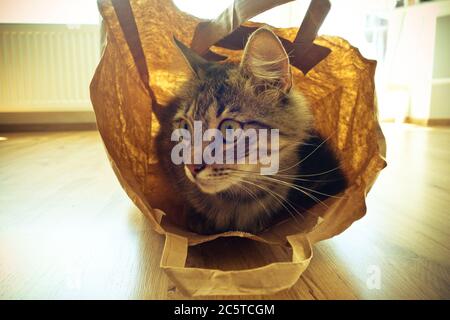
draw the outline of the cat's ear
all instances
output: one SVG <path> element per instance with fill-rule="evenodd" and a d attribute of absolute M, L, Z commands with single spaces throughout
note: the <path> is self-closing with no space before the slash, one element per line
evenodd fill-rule
<path fill-rule="evenodd" d="M 270 30 L 264 27 L 255 31 L 249 38 L 245 48 L 241 64 L 241 68 L 253 75 L 256 79 L 264 81 L 269 81 L 279 86 L 281 90 L 288 92 L 292 85 L 292 76 L 288 56 L 278 37 Z"/>
<path fill-rule="evenodd" d="M 189 48 L 175 37 L 173 37 L 174 41 L 174 42 L 179 49 L 183 56 L 189 67 L 192 71 L 198 78 L 202 78 L 205 68 L 208 63 L 208 61 Z"/>

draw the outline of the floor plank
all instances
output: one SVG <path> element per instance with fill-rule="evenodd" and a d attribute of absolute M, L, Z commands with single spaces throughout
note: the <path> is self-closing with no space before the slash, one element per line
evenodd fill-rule
<path fill-rule="evenodd" d="M 164 239 L 153 231 L 144 217 L 128 198 L 118 183 L 109 165 L 98 133 L 91 131 L 78 132 L 32 133 L 0 134 L 0 299 L 19 298 L 63 299 L 67 298 L 184 299 L 183 295 L 159 268 Z M 450 225 L 449 221 L 450 193 L 450 128 L 426 128 L 388 124 L 383 126 L 388 142 L 388 164 L 367 198 L 368 214 L 341 235 L 316 245 L 312 262 L 299 281 L 292 289 L 270 296 L 256 296 L 247 298 L 280 299 L 450 299 Z M 278 260 L 288 260 L 291 253 L 287 250 L 232 239 L 190 249 L 190 264 L 200 266 L 215 263 L 227 269 L 248 268 Z M 373 274 L 380 272 L 379 288 L 372 285 Z M 223 254 L 213 256 L 218 247 Z"/>

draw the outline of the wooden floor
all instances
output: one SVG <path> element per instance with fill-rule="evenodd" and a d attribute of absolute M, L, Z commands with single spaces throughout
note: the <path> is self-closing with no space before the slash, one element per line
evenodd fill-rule
<path fill-rule="evenodd" d="M 164 239 L 150 229 L 146 220 L 122 191 L 110 167 L 98 133 L 88 132 L 3 134 L 0 140 L 0 299 L 117 298 L 122 299 L 174 299 L 185 298 L 158 267 Z M 390 124 L 383 127 L 388 141 L 388 167 L 383 171 L 368 198 L 368 214 L 341 235 L 316 245 L 312 262 L 293 289 L 271 296 L 249 298 L 295 299 L 450 299 L 450 129 L 431 129 Z M 276 259 L 289 259 L 289 252 L 247 242 L 241 243 L 231 239 L 224 242 L 208 244 L 192 250 L 191 265 L 203 265 L 218 259 L 226 260 L 227 268 L 245 268 L 266 263 Z M 215 256 L 211 247 L 220 247 L 223 253 Z M 379 273 L 379 283 L 373 282 Z"/>

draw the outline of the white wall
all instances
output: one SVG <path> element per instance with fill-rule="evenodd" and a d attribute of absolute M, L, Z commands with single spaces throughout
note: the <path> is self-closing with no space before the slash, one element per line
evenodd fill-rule
<path fill-rule="evenodd" d="M 419 118 L 450 118 L 449 95 L 450 90 L 449 77 L 443 70 L 448 69 L 449 21 L 444 19 L 436 25 L 436 18 L 450 14 L 450 0 L 443 0 L 392 11 L 394 0 L 331 0 L 332 8 L 319 33 L 344 37 L 360 50 L 366 58 L 377 59 L 375 52 L 365 37 L 366 13 L 378 13 L 387 16 L 392 12 L 390 23 L 386 60 L 384 64 L 379 63 L 377 69 L 377 78 L 383 77 L 377 82 L 377 91 L 381 96 L 379 100 L 382 117 L 390 118 L 391 114 Z M 17 24 L 99 24 L 99 17 L 96 0 L 0 0 L 0 23 Z M 311 1 L 299 0 L 284 5 L 257 16 L 254 21 L 264 22 L 279 27 L 298 27 Z M 231 4 L 233 0 L 173 0 L 181 9 L 203 18 L 213 18 Z M 6 60 L 3 65 L 8 65 Z"/>
<path fill-rule="evenodd" d="M 89 85 L 100 57 L 100 29 L 98 25 L 84 25 L 74 26 L 43 24 L 0 24 L 0 112 L 23 112 L 62 111 L 87 111 L 92 110 L 89 94 Z"/>
<path fill-rule="evenodd" d="M 4 112 L 77 111 L 92 111 L 89 96 L 89 84 L 100 55 L 100 18 L 96 0 L 0 0 L 0 114 L 0 122 L 4 122 Z"/>
<path fill-rule="evenodd" d="M 434 57 L 433 76 L 431 93 L 430 112 L 430 118 L 437 119 L 450 119 L 450 15 L 446 15 L 438 18 L 436 24 L 436 31 Z"/>
<path fill-rule="evenodd" d="M 99 24 L 99 15 L 96 0 L 0 0 L 0 23 L 37 23 L 60 24 Z"/>
<path fill-rule="evenodd" d="M 440 24 L 439 30 L 437 22 L 439 18 L 450 15 L 450 1 L 437 1 L 395 10 L 390 17 L 389 26 L 388 50 L 386 60 L 386 76 L 383 82 L 385 86 L 380 91 L 384 93 L 382 102 L 393 110 L 405 111 L 402 116 L 417 119 L 423 119 L 450 118 L 448 88 L 448 78 L 441 78 L 440 73 L 448 63 L 448 44 L 450 33 L 447 20 Z M 400 94 L 404 99 L 397 99 Z"/>

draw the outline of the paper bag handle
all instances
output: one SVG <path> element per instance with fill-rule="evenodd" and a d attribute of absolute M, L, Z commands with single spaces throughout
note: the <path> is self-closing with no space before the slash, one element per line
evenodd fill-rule
<path fill-rule="evenodd" d="M 227 8 L 214 19 L 212 20 L 200 22 L 197 27 L 190 47 L 199 54 L 204 54 L 209 48 L 212 45 L 224 37 L 232 32 L 243 23 L 261 13 L 280 5 L 293 1 L 294 0 L 234 0 L 231 6 Z"/>
<path fill-rule="evenodd" d="M 231 271 L 224 271 L 215 269 L 197 268 L 191 268 L 185 266 L 188 253 L 188 239 L 182 236 L 170 233 L 166 233 L 166 238 L 160 265 L 175 284 L 180 291 L 191 296 L 216 295 L 251 295 L 272 294 L 291 287 L 297 282 L 300 276 L 307 267 L 312 257 L 312 252 L 311 245 L 307 237 L 303 235 L 295 235 L 287 236 L 287 241 L 292 248 L 292 261 L 286 262 L 276 262 L 260 267 L 251 269 Z"/>
<path fill-rule="evenodd" d="M 234 0 L 233 4 L 219 15 L 216 19 L 207 21 L 200 22 L 197 26 L 191 44 L 191 48 L 208 60 L 215 61 L 219 61 L 227 58 L 222 55 L 214 52 L 209 49 L 213 45 L 222 48 L 236 50 L 242 50 L 248 38 L 258 27 L 245 26 L 240 25 L 260 13 L 280 5 L 289 2 L 293 0 Z M 289 53 L 291 65 L 297 68 L 306 74 L 316 65 L 328 56 L 330 49 L 313 43 L 318 31 L 330 9 L 331 5 L 329 0 L 311 0 L 310 4 L 297 34 L 295 38 L 292 42 L 286 39 L 280 37 L 280 40 L 286 51 Z"/>

